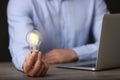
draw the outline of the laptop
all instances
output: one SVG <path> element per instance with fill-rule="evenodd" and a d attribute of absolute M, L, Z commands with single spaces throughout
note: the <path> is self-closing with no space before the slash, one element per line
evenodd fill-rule
<path fill-rule="evenodd" d="M 74 69 L 87 70 L 96 71 L 108 69 L 115 68 L 119 68 L 120 66 L 120 14 L 107 14 L 105 15 L 104 16 L 102 26 L 101 36 L 100 39 L 100 43 L 98 53 L 96 60 L 87 61 L 79 62 L 65 64 L 61 64 L 57 66 L 57 68 L 61 68 Z"/>

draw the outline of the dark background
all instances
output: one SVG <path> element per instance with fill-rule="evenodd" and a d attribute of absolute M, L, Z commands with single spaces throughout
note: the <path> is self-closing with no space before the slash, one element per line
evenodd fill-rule
<path fill-rule="evenodd" d="M 6 10 L 8 0 L 0 0 L 0 61 L 10 61 L 11 59 L 8 48 L 9 41 L 8 43 L 9 40 L 8 33 L 8 27 L 7 23 Z M 108 8 L 109 9 L 111 13 L 120 13 L 120 0 L 105 0 L 107 4 Z"/>

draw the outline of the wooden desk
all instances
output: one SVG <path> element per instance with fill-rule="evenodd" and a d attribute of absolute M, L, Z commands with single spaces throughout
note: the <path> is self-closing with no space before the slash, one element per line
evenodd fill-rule
<path fill-rule="evenodd" d="M 0 63 L 0 80 L 120 80 L 120 69 L 115 69 L 103 71 L 96 72 L 88 71 L 77 70 L 65 69 L 56 68 L 56 65 L 54 65 L 50 66 L 50 67 L 45 77 L 42 77 L 34 78 L 26 76 L 25 74 L 21 72 L 16 70 L 13 66 L 12 63 L 8 62 L 4 63 Z"/>

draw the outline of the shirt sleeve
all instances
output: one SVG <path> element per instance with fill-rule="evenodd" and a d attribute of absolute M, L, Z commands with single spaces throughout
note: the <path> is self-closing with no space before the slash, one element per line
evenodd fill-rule
<path fill-rule="evenodd" d="M 8 6 L 7 9 L 7 13 L 9 28 L 9 48 L 12 59 L 13 64 L 14 64 L 17 69 L 23 71 L 22 66 L 26 56 L 28 55 L 30 51 L 29 48 L 28 44 L 26 40 L 26 37 L 27 33 L 31 31 L 32 29 L 33 31 L 34 26 L 32 25 L 32 21 L 30 17 L 31 17 L 30 7 L 30 3 L 29 1 L 31 0 L 9 0 Z"/>
<path fill-rule="evenodd" d="M 99 47 L 100 37 L 101 30 L 103 17 L 105 14 L 109 14 L 109 12 L 104 1 L 105 0 L 95 0 L 95 5 L 94 3 L 95 6 L 93 18 L 93 22 L 92 31 L 95 41 L 95 42 L 91 44 L 87 44 L 80 47 L 73 48 L 73 50 L 77 53 L 79 60 L 80 61 L 88 60 L 95 59 L 96 59 Z"/>

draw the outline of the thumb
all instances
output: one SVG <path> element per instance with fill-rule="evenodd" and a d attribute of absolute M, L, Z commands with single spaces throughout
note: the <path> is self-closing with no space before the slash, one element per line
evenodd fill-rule
<path fill-rule="evenodd" d="M 42 54 L 39 50 L 38 55 L 38 60 L 40 60 L 40 62 L 42 58 Z"/>

